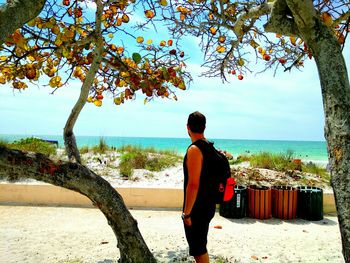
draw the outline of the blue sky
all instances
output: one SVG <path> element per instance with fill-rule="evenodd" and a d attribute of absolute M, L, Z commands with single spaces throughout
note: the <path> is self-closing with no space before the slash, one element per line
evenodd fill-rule
<path fill-rule="evenodd" d="M 187 91 L 177 91 L 178 101 L 158 98 L 145 105 L 141 93 L 132 101 L 128 101 L 120 106 L 113 105 L 113 98 L 105 97 L 103 106 L 99 108 L 87 103 L 77 122 L 75 129 L 75 135 L 116 136 L 156 137 L 187 137 L 186 122 L 189 113 L 198 110 L 205 114 L 207 118 L 206 136 L 210 138 L 245 139 L 302 140 L 324 140 L 323 130 L 324 124 L 324 119 L 320 86 L 316 67 L 314 60 L 306 61 L 303 71 L 279 72 L 274 78 L 272 70 L 258 75 L 253 74 L 245 76 L 244 81 L 239 81 L 235 76 L 229 77 L 229 83 L 222 83 L 221 79 L 210 79 L 197 77 L 202 70 L 200 66 L 201 56 L 196 41 L 189 39 L 183 46 L 186 53 L 192 56 L 187 62 L 188 69 L 192 74 L 194 81 Z M 32 85 L 27 90 L 20 92 L 14 91 L 7 85 L 0 86 L 0 134 L 45 135 L 61 135 L 67 118 L 78 96 L 81 85 L 80 81 L 71 81 L 69 85 L 60 89 L 52 96 L 50 87 Z M 347 63 L 348 73 L 350 66 L 349 42 L 344 50 L 344 55 Z"/>

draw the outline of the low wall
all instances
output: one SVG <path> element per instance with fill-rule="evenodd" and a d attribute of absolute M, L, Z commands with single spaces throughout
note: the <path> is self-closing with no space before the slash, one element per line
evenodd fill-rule
<path fill-rule="evenodd" d="M 28 205 L 32 204 L 39 205 L 51 205 L 74 206 L 93 207 L 92 202 L 86 197 L 76 192 L 64 188 L 46 184 L 39 185 L 25 184 L 0 184 L 0 204 L 21 204 Z M 121 196 L 128 207 L 137 207 L 174 208 L 178 208 L 182 207 L 183 197 L 183 193 L 182 189 L 147 188 L 122 188 L 115 188 Z"/>
<path fill-rule="evenodd" d="M 86 197 L 76 192 L 64 188 L 46 184 L 12 184 L 4 183 L 0 185 L 0 204 L 33 205 L 57 205 L 66 206 L 93 207 L 92 202 Z M 116 189 L 121 195 L 126 205 L 131 208 L 156 208 L 177 209 L 182 207 L 183 201 L 183 189 L 161 188 L 125 188 L 121 187 Z M 324 213 L 336 213 L 335 202 L 333 194 L 329 193 L 325 193 L 323 196 L 323 207 Z"/>

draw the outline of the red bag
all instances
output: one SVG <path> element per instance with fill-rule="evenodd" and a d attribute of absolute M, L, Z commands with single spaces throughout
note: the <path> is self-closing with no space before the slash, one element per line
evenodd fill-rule
<path fill-rule="evenodd" d="M 223 201 L 228 202 L 226 201 L 230 201 L 233 198 L 234 194 L 234 188 L 236 183 L 234 179 L 234 178 L 229 177 L 231 178 L 229 178 L 227 179 L 224 195 Z"/>

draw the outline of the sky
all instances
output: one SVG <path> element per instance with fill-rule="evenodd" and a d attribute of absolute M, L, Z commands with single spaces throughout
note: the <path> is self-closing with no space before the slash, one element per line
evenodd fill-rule
<path fill-rule="evenodd" d="M 106 95 L 100 108 L 88 103 L 84 107 L 74 129 L 75 135 L 106 136 L 150 137 L 177 137 L 184 138 L 188 137 L 186 127 L 187 118 L 190 113 L 197 110 L 203 113 L 207 119 L 206 137 L 211 138 L 262 140 L 309 140 L 324 141 L 324 118 L 320 85 L 314 60 L 307 61 L 302 71 L 280 72 L 274 77 L 272 70 L 264 73 L 246 75 L 242 82 L 232 75 L 228 77 L 229 83 L 222 83 L 221 79 L 198 77 L 203 70 L 200 65 L 202 55 L 195 39 L 188 39 L 183 45 L 185 53 L 191 56 L 187 62 L 188 70 L 192 73 L 193 81 L 186 91 L 175 91 L 179 101 L 158 98 L 144 105 L 142 93 L 136 95 L 136 100 L 128 101 L 120 106 L 113 105 L 113 98 Z M 17 134 L 29 136 L 36 135 L 61 135 L 67 118 L 79 95 L 81 85 L 80 81 L 74 80 L 66 86 L 59 89 L 52 95 L 52 89 L 41 84 L 33 85 L 21 92 L 15 91 L 8 85 L 0 85 L 0 134 Z M 346 60 L 348 71 L 350 67 L 350 43 L 345 46 L 343 54 Z"/>

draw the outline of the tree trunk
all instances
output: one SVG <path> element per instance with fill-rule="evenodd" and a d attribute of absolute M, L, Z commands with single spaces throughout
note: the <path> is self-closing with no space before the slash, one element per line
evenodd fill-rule
<path fill-rule="evenodd" d="M 319 15 L 314 8 L 312 0 L 276 0 L 269 21 L 265 26 L 266 31 L 297 36 L 303 39 L 311 50 L 317 65 L 321 86 L 325 119 L 325 137 L 327 141 L 328 154 L 329 162 L 331 166 L 331 181 L 334 193 L 342 242 L 343 255 L 346 263 L 350 263 L 350 109 L 350 88 L 347 70 L 340 46 L 331 29 L 321 22 Z"/>
<path fill-rule="evenodd" d="M 40 154 L 26 153 L 19 151 L 0 147 L 0 178 L 5 179 L 9 177 L 14 178 L 30 178 L 48 183 L 78 192 L 86 196 L 100 209 L 107 219 L 108 223 L 111 227 L 116 235 L 120 252 L 120 263 L 140 263 L 157 262 L 149 250 L 137 226 L 137 222 L 132 216 L 125 205 L 122 198 L 112 186 L 105 180 L 84 166 L 76 163 L 64 162 L 55 162 Z"/>
<path fill-rule="evenodd" d="M 0 47 L 4 43 L 5 39 L 10 35 L 17 29 L 23 26 L 24 24 L 33 19 L 40 13 L 43 7 L 47 0 L 34 0 L 30 1 L 24 0 L 14 0 L 0 8 Z"/>
<path fill-rule="evenodd" d="M 350 262 L 350 89 L 346 66 L 341 49 L 331 30 L 322 25 L 323 30 L 319 30 L 319 34 L 316 41 L 307 42 L 312 50 L 315 58 L 320 78 L 325 116 L 325 135 L 327 142 L 329 161 L 331 166 L 332 184 L 334 192 L 342 241 L 343 251 L 345 262 Z"/>
<path fill-rule="evenodd" d="M 94 33 L 94 38 L 93 42 L 95 46 L 93 53 L 93 59 L 90 68 L 82 85 L 79 97 L 70 114 L 66 122 L 64 129 L 64 141 L 65 147 L 69 160 L 71 161 L 75 160 L 76 162 L 81 163 L 80 153 L 78 149 L 75 136 L 73 130 L 76 122 L 78 118 L 81 111 L 85 105 L 89 94 L 90 89 L 94 81 L 94 79 L 100 67 L 102 59 L 102 54 L 104 49 L 103 45 L 104 45 L 101 26 L 102 22 L 103 6 L 101 0 L 95 1 L 97 8 L 95 16 L 96 26 Z"/>

